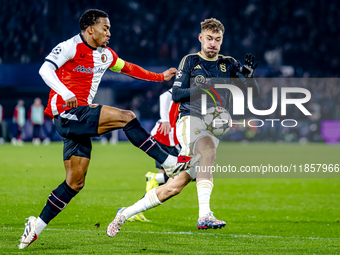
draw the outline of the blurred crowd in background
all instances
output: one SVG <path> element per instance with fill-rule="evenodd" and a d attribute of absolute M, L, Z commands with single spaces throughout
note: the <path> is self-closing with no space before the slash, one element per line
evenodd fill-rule
<path fill-rule="evenodd" d="M 46 56 L 56 44 L 80 32 L 78 22 L 81 15 L 88 8 L 99 8 L 109 13 L 112 34 L 109 46 L 115 50 L 124 60 L 141 62 L 145 65 L 177 65 L 183 56 L 200 50 L 197 38 L 200 27 L 200 22 L 207 18 L 215 17 L 225 25 L 224 41 L 222 46 L 221 53 L 242 60 L 246 52 L 252 52 L 264 67 L 269 65 L 274 69 L 274 73 L 280 71 L 280 65 L 289 65 L 294 67 L 295 71 L 294 76 L 301 77 L 305 71 L 312 77 L 331 77 L 338 76 L 340 64 L 339 60 L 340 50 L 338 46 L 340 42 L 340 18 L 339 14 L 340 2 L 336 0 L 323 1 L 319 0 L 301 1 L 288 0 L 276 1 L 270 0 L 224 1 L 220 0 L 208 2 L 201 0 L 173 1 L 162 0 L 154 1 L 145 0 L 137 1 L 129 1 L 117 0 L 113 2 L 106 0 L 62 1 L 34 0 L 26 1 L 15 0 L 7 1 L 1 1 L 0 30 L 0 58 L 2 63 L 23 63 L 42 62 Z"/>
<path fill-rule="evenodd" d="M 183 56 L 200 51 L 198 36 L 200 29 L 200 22 L 208 18 L 215 17 L 225 25 L 225 31 L 221 54 L 232 56 L 242 62 L 246 53 L 253 53 L 260 64 L 256 72 L 256 77 L 313 78 L 339 77 L 340 65 L 339 59 L 340 51 L 340 2 L 335 0 L 322 1 L 318 0 L 303 1 L 285 0 L 208 1 L 199 0 L 177 1 L 168 1 L 164 0 L 152 1 L 143 0 L 137 1 L 109 0 L 59 1 L 37 0 L 22 1 L 18 0 L 6 0 L 0 2 L 0 64 L 26 64 L 43 63 L 45 57 L 58 43 L 80 32 L 78 21 L 83 12 L 90 8 L 102 9 L 108 13 L 111 21 L 111 37 L 109 45 L 124 60 L 138 64 L 144 67 L 153 66 L 177 67 Z M 313 135 L 314 130 L 320 135 L 320 124 L 322 120 L 340 120 L 340 88 L 338 83 L 325 80 L 313 81 L 304 86 L 312 92 L 312 98 L 307 106 L 315 112 L 312 119 L 305 116 L 297 109 L 291 109 L 287 117 L 302 120 L 308 127 L 308 134 L 289 134 L 296 131 L 267 131 L 262 128 L 243 131 L 241 136 L 233 135 L 237 130 L 231 131 L 230 140 L 299 140 L 302 136 L 311 141 L 322 141 L 322 138 Z M 142 89 L 134 91 L 129 99 L 115 101 L 117 107 L 133 110 L 139 118 L 155 120 L 159 118 L 158 98 L 161 93 L 172 86 L 172 82 L 153 84 L 151 89 Z M 260 84 L 261 98 L 254 100 L 254 106 L 263 109 L 269 109 L 271 105 L 271 86 L 265 82 Z M 5 109 L 8 117 L 15 110 Z M 42 98 L 43 104 L 47 104 L 47 93 L 46 98 Z M 246 118 L 253 118 L 248 112 Z"/>

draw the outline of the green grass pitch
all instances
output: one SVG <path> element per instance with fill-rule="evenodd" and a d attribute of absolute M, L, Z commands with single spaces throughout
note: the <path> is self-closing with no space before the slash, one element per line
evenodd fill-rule
<path fill-rule="evenodd" d="M 65 179 L 62 157 L 62 143 L 53 143 L 48 146 L 34 146 L 27 142 L 23 147 L 17 147 L 7 144 L 0 146 L 0 254 L 115 254 L 133 253 L 156 254 L 340 254 L 340 179 L 336 178 L 229 178 L 225 173 L 214 180 L 214 187 L 211 199 L 211 208 L 218 219 L 226 220 L 227 224 L 224 229 L 200 231 L 195 228 L 198 215 L 198 203 L 195 183 L 191 183 L 177 196 L 169 200 L 162 205 L 146 212 L 144 216 L 153 221 L 148 223 L 126 223 L 117 237 L 109 238 L 106 234 L 106 228 L 113 218 L 118 208 L 131 205 L 143 196 L 145 187 L 144 175 L 147 171 L 154 170 L 154 161 L 129 143 L 120 143 L 116 146 L 93 143 L 92 160 L 89 167 L 85 187 L 70 203 L 60 215 L 54 219 L 31 246 L 24 250 L 18 250 L 19 239 L 22 234 L 26 217 L 33 215 L 38 216 L 43 207 L 50 192 Z M 257 143 L 245 145 L 238 143 L 220 143 L 217 162 L 238 166 L 267 164 L 278 165 L 323 163 L 328 164 L 340 164 L 340 147 L 317 144 L 302 145 L 292 144 Z M 98 228 L 94 224 L 100 224 Z"/>

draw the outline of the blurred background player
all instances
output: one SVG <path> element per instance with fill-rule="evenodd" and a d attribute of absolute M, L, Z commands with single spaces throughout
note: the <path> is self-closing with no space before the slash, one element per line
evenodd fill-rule
<path fill-rule="evenodd" d="M 160 120 L 158 120 L 151 132 L 151 134 L 165 151 L 172 155 L 177 156 L 180 149 L 179 143 L 176 136 L 176 121 L 178 114 L 179 103 L 173 103 L 172 96 L 172 89 L 171 89 L 161 94 L 159 99 L 160 109 Z M 158 172 L 157 174 L 149 172 L 146 175 L 147 180 L 146 191 L 147 192 L 161 184 L 165 183 L 169 178 L 165 173 L 163 168 L 159 162 L 155 161 Z"/>
<path fill-rule="evenodd" d="M 26 226 L 19 245 L 19 249 L 24 249 L 37 239 L 39 235 L 51 220 L 55 218 L 79 192 L 84 186 L 92 149 L 91 137 L 102 135 L 113 130 L 122 128 L 131 143 L 161 163 L 167 173 L 175 175 L 186 169 L 200 157 L 175 157 L 168 154 L 158 146 L 155 140 L 141 125 L 132 112 L 104 105 L 92 104 L 92 100 L 95 96 L 103 74 L 108 69 L 115 72 L 119 72 L 137 79 L 157 82 L 171 79 L 177 72 L 176 68 L 171 68 L 160 74 L 154 73 L 120 59 L 112 49 L 106 46 L 110 38 L 110 22 L 108 16 L 105 12 L 95 9 L 89 9 L 82 15 L 79 22 L 81 33 L 57 45 L 47 57 L 39 72 L 46 84 L 51 88 L 49 101 L 44 113 L 54 121 L 58 133 L 63 137 L 64 147 L 64 164 L 66 172 L 66 180 L 57 187 L 50 195 L 39 217 L 30 216 L 27 220 Z"/>
<path fill-rule="evenodd" d="M 44 107 L 41 102 L 41 99 L 39 98 L 35 98 L 34 102 L 31 106 L 29 112 L 29 118 L 33 127 L 32 142 L 35 145 L 40 145 L 41 141 L 40 136 L 39 138 L 41 128 L 44 123 Z"/>
<path fill-rule="evenodd" d="M 178 113 L 179 104 L 173 102 L 172 97 L 172 89 L 170 89 L 165 92 L 161 94 L 159 98 L 160 112 L 160 119 L 156 123 L 154 127 L 151 132 L 151 134 L 155 139 L 163 150 L 174 156 L 178 156 L 180 150 L 180 146 L 176 136 L 176 120 Z M 161 164 L 155 159 L 156 167 L 159 173 L 149 172 L 145 175 L 146 179 L 146 192 L 163 184 L 166 183 L 169 178 L 166 174 Z M 136 220 L 144 222 L 148 221 L 142 212 L 137 214 L 136 214 L 129 218 L 128 221 L 134 221 Z"/>
<path fill-rule="evenodd" d="M 245 91 L 248 86 L 253 88 L 256 98 L 259 92 L 257 84 L 253 77 L 254 71 L 257 65 L 254 65 L 254 57 L 247 54 L 245 58 L 245 65 L 241 66 L 239 62 L 232 58 L 223 56 L 218 54 L 223 40 L 224 28 L 223 24 L 219 21 L 213 18 L 201 22 L 201 32 L 198 39 L 201 43 L 201 51 L 197 53 L 188 55 L 183 58 L 179 66 L 177 75 L 173 86 L 173 93 L 172 98 L 175 103 L 180 103 L 178 120 L 176 124 L 176 134 L 181 146 L 181 150 L 180 155 L 187 155 L 200 154 L 201 156 L 198 169 L 210 166 L 214 166 L 216 158 L 216 150 L 219 140 L 206 131 L 201 123 L 201 99 L 200 95 L 203 88 L 207 89 L 208 87 L 202 84 L 209 79 L 218 78 L 228 83 L 232 82 L 231 78 L 237 78 L 237 85 Z M 180 193 L 183 188 L 191 181 L 196 179 L 199 205 L 199 217 L 197 221 L 197 229 L 203 229 L 212 228 L 214 229 L 224 227 L 227 223 L 216 219 L 210 208 L 210 198 L 213 187 L 213 178 L 211 172 L 196 171 L 197 167 L 191 167 L 190 169 L 168 180 L 166 184 L 152 189 L 140 200 L 130 207 L 123 207 L 118 210 L 114 220 L 109 225 L 107 229 L 108 236 L 115 236 L 129 217 L 138 213 L 160 205 L 168 199 Z M 218 92 L 221 98 L 221 106 L 228 110 L 229 104 L 230 93 L 226 88 Z M 200 78 L 198 82 L 191 89 L 191 83 L 196 77 Z M 215 104 L 211 100 L 207 102 L 207 108 Z"/>
<path fill-rule="evenodd" d="M 14 110 L 13 118 L 14 128 L 14 136 L 11 141 L 13 145 L 17 145 L 21 146 L 23 145 L 22 136 L 21 138 L 22 129 L 25 124 L 26 120 L 26 116 L 25 118 L 26 113 L 23 100 L 18 100 L 18 102 Z"/>

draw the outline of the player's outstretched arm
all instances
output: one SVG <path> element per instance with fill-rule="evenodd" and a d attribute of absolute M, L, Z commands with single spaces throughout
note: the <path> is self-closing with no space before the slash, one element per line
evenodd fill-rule
<path fill-rule="evenodd" d="M 177 74 L 177 70 L 175 68 L 171 68 L 167 70 L 162 73 L 156 73 L 146 70 L 143 68 L 139 66 L 125 61 L 119 58 L 118 57 L 117 64 L 118 62 L 120 66 L 116 65 L 109 69 L 116 72 L 119 72 L 136 79 L 141 80 L 157 82 L 166 81 L 170 80 L 173 76 Z"/>
<path fill-rule="evenodd" d="M 164 80 L 164 81 L 168 81 L 174 76 L 178 74 L 177 69 L 175 68 L 171 68 L 163 72 Z"/>

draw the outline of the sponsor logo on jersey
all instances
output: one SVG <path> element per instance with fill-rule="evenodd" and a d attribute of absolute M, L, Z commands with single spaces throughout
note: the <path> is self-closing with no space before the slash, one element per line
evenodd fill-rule
<path fill-rule="evenodd" d="M 182 84 L 182 82 L 176 82 L 178 81 L 174 82 L 173 86 L 174 85 L 175 86 L 181 86 Z"/>
<path fill-rule="evenodd" d="M 104 68 L 97 68 L 99 67 L 91 68 L 90 67 L 86 68 L 83 66 L 79 65 L 79 66 L 72 70 L 74 71 L 82 73 L 95 74 L 100 73 L 104 73 L 106 69 Z"/>
<path fill-rule="evenodd" d="M 85 54 L 80 53 L 80 57 L 83 58 L 85 57 Z"/>
<path fill-rule="evenodd" d="M 199 66 L 201 65 L 197 65 L 197 67 L 196 65 L 194 69 L 203 69 Z"/>
<path fill-rule="evenodd" d="M 226 64 L 220 64 L 220 69 L 222 72 L 226 72 Z"/>
<path fill-rule="evenodd" d="M 101 57 L 102 62 L 105 63 L 107 60 L 107 55 L 106 54 L 102 54 Z"/>

